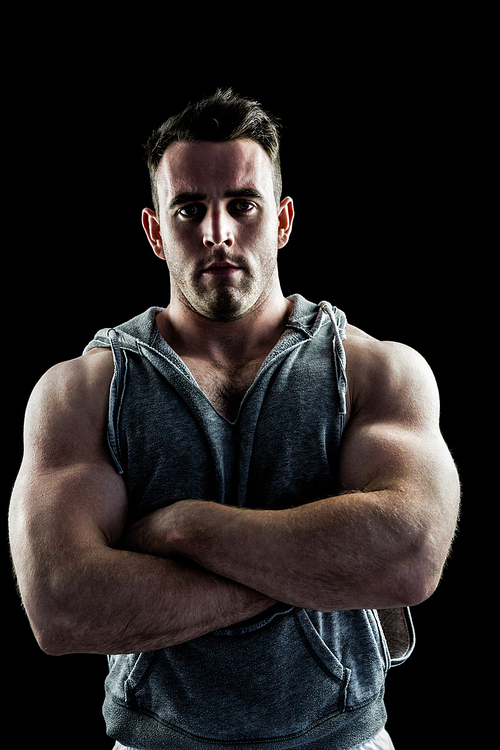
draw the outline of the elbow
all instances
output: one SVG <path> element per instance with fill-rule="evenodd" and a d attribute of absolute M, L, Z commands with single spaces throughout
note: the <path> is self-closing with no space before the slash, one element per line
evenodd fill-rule
<path fill-rule="evenodd" d="M 30 617 L 30 623 L 36 640 L 39 646 L 44 653 L 51 656 L 60 656 L 72 653 L 76 653 L 79 651 L 74 634 L 74 628 L 71 626 L 68 618 L 62 618 L 53 614 L 50 616 L 34 620 Z"/>
<path fill-rule="evenodd" d="M 402 540 L 401 546 L 393 557 L 392 564 L 393 575 L 391 577 L 395 585 L 395 591 L 400 601 L 399 606 L 415 606 L 424 602 L 434 593 L 439 584 L 447 554 L 449 546 L 446 542 L 437 537 L 432 528 L 424 527 L 421 533 Z"/>
<path fill-rule="evenodd" d="M 74 614 L 49 597 L 49 596 L 39 598 L 43 601 L 43 606 L 35 606 L 29 601 L 24 602 L 25 608 L 33 634 L 41 650 L 48 655 L 59 656 L 79 652 L 78 628 Z"/>
<path fill-rule="evenodd" d="M 433 594 L 438 585 L 439 579 L 436 581 L 427 577 L 412 575 L 410 580 L 405 585 L 398 597 L 401 602 L 400 606 L 415 606 L 424 602 Z"/>
<path fill-rule="evenodd" d="M 65 647 L 64 640 L 60 636 L 49 630 L 35 632 L 35 637 L 39 646 L 44 653 L 51 656 L 61 656 L 72 652 L 72 650 Z"/>
<path fill-rule="evenodd" d="M 403 606 L 415 606 L 424 602 L 435 592 L 440 580 L 443 566 L 439 561 L 431 560 L 428 556 L 420 555 L 411 561 L 410 565 L 405 566 L 405 570 L 399 577 L 400 583 L 399 596 Z"/>
<path fill-rule="evenodd" d="M 59 573 L 27 575 L 22 568 L 17 575 L 18 587 L 24 609 L 37 644 L 45 654 L 53 656 L 85 652 L 85 633 L 89 631 L 89 627 L 84 618 L 76 585 L 67 582 Z"/>

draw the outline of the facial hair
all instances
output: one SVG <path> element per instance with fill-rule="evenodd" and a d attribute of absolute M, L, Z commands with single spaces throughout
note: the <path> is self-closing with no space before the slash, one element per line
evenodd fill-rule
<path fill-rule="evenodd" d="M 277 251 L 259 254 L 259 263 L 251 265 L 244 256 L 229 253 L 226 248 L 215 248 L 212 252 L 198 261 L 193 270 L 186 269 L 182 264 L 172 259 L 169 267 L 171 278 L 187 304 L 190 308 L 207 319 L 219 322 L 230 322 L 240 318 L 251 309 L 257 306 L 260 300 L 266 298 L 271 289 L 270 284 L 277 265 Z M 213 262 L 227 262 L 238 267 L 237 277 L 213 277 L 208 279 L 204 271 Z"/>

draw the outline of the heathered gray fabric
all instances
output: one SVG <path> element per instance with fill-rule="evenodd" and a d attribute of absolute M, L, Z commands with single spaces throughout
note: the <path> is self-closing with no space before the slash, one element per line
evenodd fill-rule
<path fill-rule="evenodd" d="M 345 336 L 345 314 L 327 303 L 315 305 L 294 294 L 294 309 L 280 341 L 268 356 L 242 402 L 234 423 L 219 415 L 182 361 L 161 337 L 155 319 L 161 308 L 152 308 L 123 325 L 99 331 L 85 350 L 98 346 L 112 347 L 116 371 L 111 388 L 108 439 L 118 472 L 122 473 L 128 490 L 131 518 L 137 518 L 180 499 L 197 498 L 248 508 L 283 509 L 337 494 L 337 463 L 345 416 L 345 358 L 341 341 Z M 324 613 L 279 604 L 261 616 L 183 644 L 152 652 L 110 657 L 104 711 L 109 734 L 124 745 L 143 750 L 273 749 L 278 750 L 347 750 L 375 735 L 385 726 L 384 681 L 392 657 L 376 610 L 361 610 Z M 409 614 L 400 612 L 400 620 L 393 619 L 399 648 L 396 664 L 405 660 L 413 648 L 413 636 Z"/>

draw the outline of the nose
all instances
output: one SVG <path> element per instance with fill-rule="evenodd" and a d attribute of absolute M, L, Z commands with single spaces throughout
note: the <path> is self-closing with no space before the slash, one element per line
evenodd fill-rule
<path fill-rule="evenodd" d="M 204 218 L 202 230 L 203 232 L 203 243 L 206 248 L 211 248 L 218 245 L 225 245 L 231 248 L 234 244 L 234 235 L 232 231 L 232 223 L 230 215 L 222 208 L 212 207 L 207 212 Z"/>

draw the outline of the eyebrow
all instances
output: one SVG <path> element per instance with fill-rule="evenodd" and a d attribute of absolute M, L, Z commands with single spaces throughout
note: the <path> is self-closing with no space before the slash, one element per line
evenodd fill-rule
<path fill-rule="evenodd" d="M 258 200 L 264 200 L 264 196 L 258 191 L 254 188 L 248 187 L 233 190 L 229 190 L 225 192 L 224 197 L 229 198 L 235 198 L 239 197 L 254 198 Z"/>
<path fill-rule="evenodd" d="M 181 205 L 193 202 L 198 202 L 206 200 L 207 194 L 192 192 L 183 192 L 173 198 L 169 205 L 169 210 Z M 252 198 L 259 200 L 264 200 L 264 196 L 254 188 L 246 187 L 245 188 L 233 189 L 227 190 L 224 194 L 224 198 L 235 198 L 239 197 Z"/>
<path fill-rule="evenodd" d="M 184 204 L 191 202 L 196 202 L 205 200 L 207 196 L 204 194 L 192 192 L 185 192 L 179 194 L 173 198 L 169 205 L 170 210 L 171 209 Z"/>

